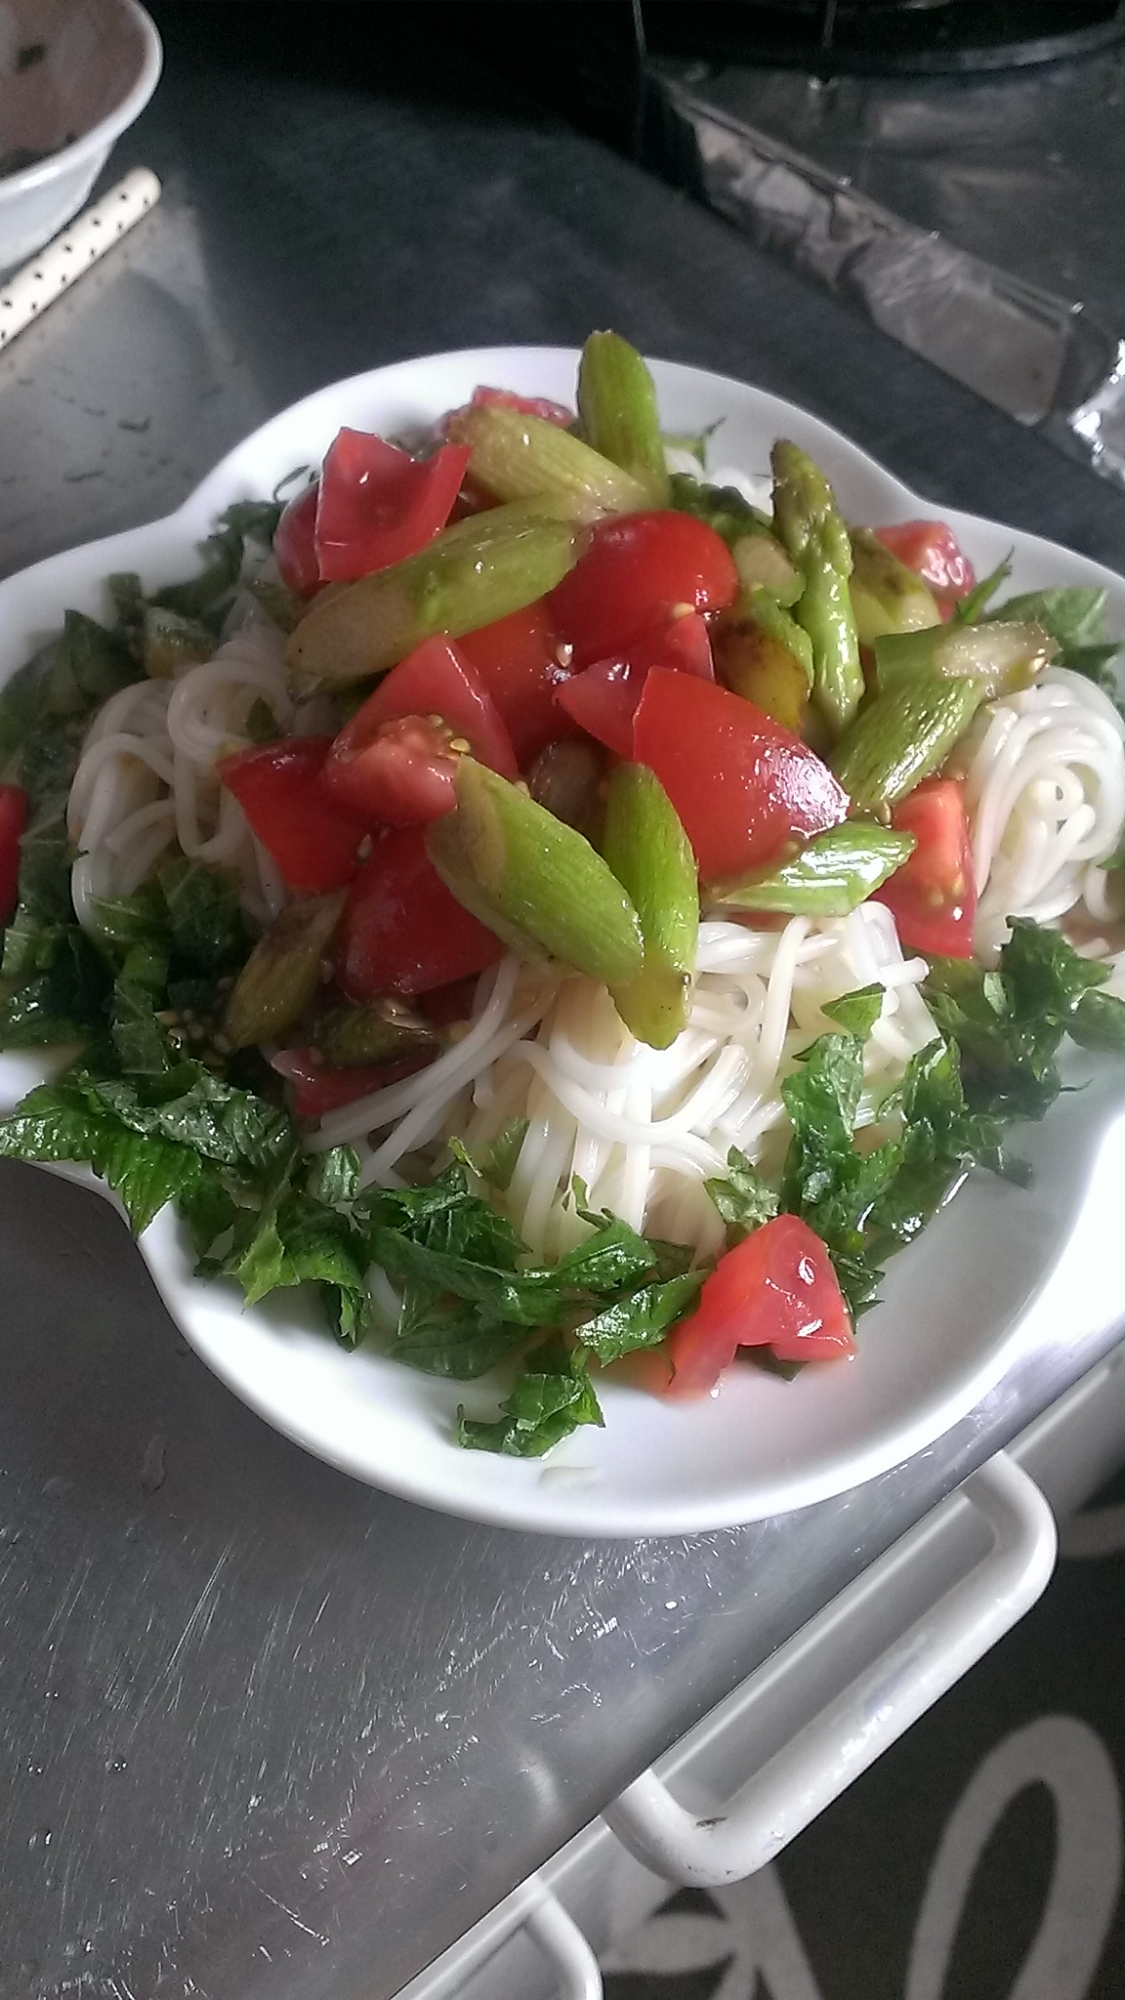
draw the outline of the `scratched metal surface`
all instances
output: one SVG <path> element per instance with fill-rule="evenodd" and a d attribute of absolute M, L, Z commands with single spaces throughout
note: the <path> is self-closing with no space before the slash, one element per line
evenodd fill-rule
<path fill-rule="evenodd" d="M 7 2000 L 385 2000 L 578 1827 L 890 1541 L 1095 1360 L 1092 1344 L 1039 1354 L 940 1446 L 864 1490 L 790 1520 L 686 1541 L 584 1545 L 466 1527 L 365 1490 L 306 1457 L 239 1406 L 183 1347 L 114 1214 L 71 1186 L 7 1165 L 0 1173 L 0 1771 L 0 1990 Z M 178 10 L 165 84 L 114 166 L 142 158 L 164 177 L 168 199 L 111 261 L 0 363 L 0 569 L 170 508 L 223 449 L 266 415 L 322 381 L 412 352 L 499 339 L 574 339 L 611 319 L 656 352 L 742 374 L 825 413 L 933 497 L 995 513 L 1122 563 L 1125 501 L 757 255 L 723 224 L 429 48 L 411 45 L 407 23 L 381 47 L 377 77 L 313 44 L 295 68 L 270 48 L 275 9 Z"/>

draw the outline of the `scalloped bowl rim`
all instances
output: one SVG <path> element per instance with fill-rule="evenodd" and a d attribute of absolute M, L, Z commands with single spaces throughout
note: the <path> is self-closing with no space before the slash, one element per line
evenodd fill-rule
<path fill-rule="evenodd" d="M 1111 1327 L 1125 1304 L 1125 1287 L 1098 1251 L 1112 1225 L 1112 1190 L 1125 1174 L 1125 1082 L 1095 1062 L 1091 1088 L 1063 1099 L 1026 1141 L 1038 1175 L 1031 1191 L 977 1176 L 889 1268 L 884 1303 L 862 1322 L 859 1357 L 850 1366 L 806 1371 L 791 1385 L 751 1368 L 733 1370 L 717 1400 L 676 1408 L 616 1384 L 605 1389 L 606 1431 L 576 1433 L 544 1461 L 525 1462 L 458 1450 L 448 1441 L 449 1418 L 457 1400 L 485 1409 L 480 1386 L 439 1383 L 365 1349 L 347 1355 L 313 1325 L 293 1293 L 243 1313 L 230 1286 L 195 1280 L 184 1233 L 169 1211 L 158 1216 L 138 1244 L 172 1318 L 209 1367 L 265 1420 L 329 1464 L 398 1496 L 478 1521 L 528 1530 L 578 1535 L 681 1535 L 736 1526 L 837 1497 L 931 1445 L 985 1399 L 1019 1360 L 1049 1344 L 1074 1344 Z M 270 492 L 299 462 L 316 463 L 342 422 L 395 430 L 464 400 L 482 380 L 570 401 L 577 349 L 531 346 L 461 350 L 388 365 L 324 387 L 277 414 L 226 455 L 171 516 L 46 559 L 0 584 L 0 682 L 69 603 L 96 611 L 101 579 L 114 568 L 137 567 L 147 584 L 193 571 L 196 545 L 224 505 Z M 724 415 L 732 464 L 787 433 L 820 458 L 853 518 L 905 519 L 935 511 L 844 436 L 797 407 L 739 381 L 675 363 L 653 362 L 665 423 L 679 431 Z M 1014 590 L 1052 582 L 1098 583 L 1110 591 L 1112 621 L 1125 636 L 1125 582 L 1097 564 L 1044 540 L 947 508 L 940 509 L 978 564 L 990 567 L 1014 548 Z M 8 1106 L 44 1069 L 29 1055 L 0 1057 L 0 1102 Z M 84 1169 L 61 1170 L 90 1188 L 99 1186 Z"/>

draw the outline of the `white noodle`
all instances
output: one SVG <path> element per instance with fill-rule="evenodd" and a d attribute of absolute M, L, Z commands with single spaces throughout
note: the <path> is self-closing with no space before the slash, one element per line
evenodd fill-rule
<path fill-rule="evenodd" d="M 1052 924 L 1081 902 L 1088 883 L 1094 898 L 1091 914 L 1100 916 L 1098 883 L 1091 866 L 1105 860 L 1117 847 L 1125 818 L 1125 725 L 1101 690 L 1074 672 L 1053 668 L 1034 687 L 994 702 L 977 728 L 966 772 L 966 802 L 972 823 L 974 869 L 979 898 L 974 944 L 977 957 L 992 963 L 1016 916 Z"/>
<path fill-rule="evenodd" d="M 242 878 L 245 907 L 258 922 L 265 922 L 283 906 L 284 890 L 274 864 L 258 845 L 234 796 L 219 785 L 214 766 L 221 757 L 251 743 L 250 716 L 257 702 L 264 703 L 280 732 L 288 731 L 299 721 L 286 682 L 281 632 L 256 615 L 224 641 L 208 661 L 183 668 L 174 678 L 138 682 L 112 696 L 98 713 L 87 735 L 68 799 L 68 827 L 82 858 L 72 887 L 75 911 L 84 927 L 95 928 L 97 899 L 134 893 L 174 843 L 188 857 L 236 869 Z"/>
<path fill-rule="evenodd" d="M 689 1024 L 668 1050 L 657 1051 L 633 1040 L 603 986 L 560 970 L 530 978 L 512 958 L 479 983 L 477 1016 L 466 1034 L 431 1067 L 322 1119 L 312 1145 L 365 1142 L 364 1182 L 385 1181 L 405 1154 L 457 1134 L 471 1153 L 489 1143 L 512 1116 L 529 1121 L 504 1204 L 515 1226 L 539 1256 L 555 1256 L 582 1232 L 567 1194 L 574 1176 L 582 1178 L 593 1208 L 608 1206 L 638 1227 L 661 1226 L 701 1244 L 714 1239 L 714 1216 L 701 1182 L 722 1172 L 730 1145 L 747 1146 L 756 1156 L 785 1124 L 779 1085 L 803 1048 L 829 1025 L 823 1004 L 862 984 L 882 984 L 885 995 L 879 1035 L 868 1042 L 864 1117 L 870 1118 L 912 1054 L 934 1036 L 933 1022 L 917 991 L 926 962 L 904 959 L 889 911 L 867 904 L 849 918 L 820 924 L 795 917 L 778 930 L 755 931 L 739 920 L 715 913 L 702 927 L 699 972 Z"/>

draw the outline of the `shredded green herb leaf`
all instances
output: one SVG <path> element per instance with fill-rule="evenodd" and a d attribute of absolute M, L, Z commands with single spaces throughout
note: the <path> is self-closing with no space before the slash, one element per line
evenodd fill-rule
<path fill-rule="evenodd" d="M 541 1456 L 582 1424 L 603 1427 L 604 1420 L 586 1370 L 586 1356 L 555 1337 L 543 1343 L 529 1356 L 526 1371 L 518 1377 L 497 1421 L 486 1422 L 470 1419 L 459 1409 L 457 1423 L 457 1441 L 464 1447 L 523 1457 Z"/>

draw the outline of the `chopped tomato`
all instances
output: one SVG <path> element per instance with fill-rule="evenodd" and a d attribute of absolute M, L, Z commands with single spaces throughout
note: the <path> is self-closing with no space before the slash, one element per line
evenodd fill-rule
<path fill-rule="evenodd" d="M 582 667 L 607 658 L 644 633 L 688 611 L 709 612 L 727 608 L 739 594 L 739 578 L 731 553 L 717 533 L 705 522 L 673 510 L 634 513 L 605 520 L 594 527 L 586 553 L 550 595 L 551 614 L 563 638 L 574 647 L 574 665 Z"/>
<path fill-rule="evenodd" d="M 359 867 L 359 850 L 369 831 L 365 822 L 328 795 L 321 777 L 332 740 L 326 737 L 292 737 L 259 748 L 240 751 L 222 760 L 216 767 L 221 782 L 239 802 L 254 833 L 274 859 L 288 887 L 301 893 L 321 893 L 349 884 Z"/>
<path fill-rule="evenodd" d="M 345 428 L 340 431 L 326 455 L 319 485 L 315 525 L 316 556 L 321 581 L 350 581 L 392 565 L 424 549 L 447 523 L 470 458 L 469 448 L 446 444 L 428 459 L 418 460 L 377 436 Z"/>
<path fill-rule="evenodd" d="M 525 769 L 549 743 L 574 732 L 574 725 L 557 705 L 554 693 L 570 679 L 570 667 L 562 665 L 560 642 L 552 626 L 543 600 L 458 639 L 458 649 L 492 698 L 506 726 L 521 769 Z"/>
<path fill-rule="evenodd" d="M 22 787 L 12 784 L 0 784 L 0 925 L 6 924 L 14 913 L 18 899 L 18 882 L 21 854 L 21 837 L 27 825 L 29 806 L 28 794 Z"/>
<path fill-rule="evenodd" d="M 419 1011 L 435 1026 L 444 1028 L 468 1021 L 472 1015 L 478 975 L 473 974 L 444 986 L 432 989 L 419 998 Z"/>
<path fill-rule="evenodd" d="M 518 767 L 507 730 L 488 694 L 449 638 L 438 636 L 426 640 L 388 673 L 334 740 L 324 770 L 324 783 L 334 798 L 371 824 L 411 825 L 425 823 L 454 808 L 457 758 L 468 748 L 476 759 L 509 778 L 518 778 Z"/>
<path fill-rule="evenodd" d="M 437 1050 L 421 1051 L 373 1065 L 334 1068 L 316 1060 L 313 1050 L 306 1048 L 280 1050 L 271 1060 L 271 1067 L 290 1083 L 294 1114 L 303 1118 L 317 1118 L 368 1095 L 425 1067 L 435 1058 Z"/>
<path fill-rule="evenodd" d="M 646 679 L 634 723 L 634 757 L 656 773 L 676 809 L 693 846 L 704 883 L 728 879 L 764 866 L 779 856 L 793 840 L 803 840 L 840 823 L 846 817 L 849 799 L 830 770 L 800 738 L 743 698 L 717 685 L 685 674 L 655 668 Z"/>
<path fill-rule="evenodd" d="M 977 899 L 970 832 L 962 785 L 952 779 L 936 778 L 923 782 L 894 809 L 891 822 L 897 831 L 913 835 L 917 845 L 910 856 L 877 893 L 877 899 L 893 912 L 902 944 L 923 954 L 971 958 Z"/>
<path fill-rule="evenodd" d="M 353 882 L 338 932 L 337 969 L 340 984 L 348 998 L 361 1003 L 384 994 L 421 994 L 481 971 L 498 960 L 504 950 L 499 940 L 458 902 L 439 877 L 426 852 L 424 827 L 391 828 L 378 838 L 371 856 Z"/>
<path fill-rule="evenodd" d="M 648 633 L 611 658 L 592 665 L 558 685 L 555 700 L 573 721 L 622 758 L 632 758 L 634 718 L 649 671 L 655 667 L 683 672 L 705 680 L 715 679 L 710 640 L 703 616 L 693 611 L 654 632 Z"/>
<path fill-rule="evenodd" d="M 494 406 L 509 409 L 553 423 L 567 429 L 574 421 L 574 412 L 558 403 L 546 398 L 526 397 L 514 392 L 478 384 L 471 399 L 472 406 Z"/>
<path fill-rule="evenodd" d="M 966 595 L 975 586 L 976 578 L 973 566 L 961 550 L 951 529 L 944 522 L 933 520 L 917 520 L 874 529 L 878 540 L 907 567 L 923 578 L 940 596 L 955 601 Z"/>
<path fill-rule="evenodd" d="M 283 584 L 302 598 L 311 597 L 320 586 L 321 580 L 315 544 L 315 529 L 318 498 L 318 482 L 314 482 L 286 505 L 279 519 L 273 540 L 273 550 Z"/>
<path fill-rule="evenodd" d="M 667 1394 L 674 1398 L 698 1397 L 711 1389 L 740 1347 L 766 1346 L 782 1361 L 831 1360 L 853 1355 L 854 1343 L 848 1311 L 825 1244 L 802 1219 L 785 1213 L 764 1224 L 724 1255 L 703 1284 L 695 1310 L 671 1330 L 667 1345 L 674 1375 Z"/>

